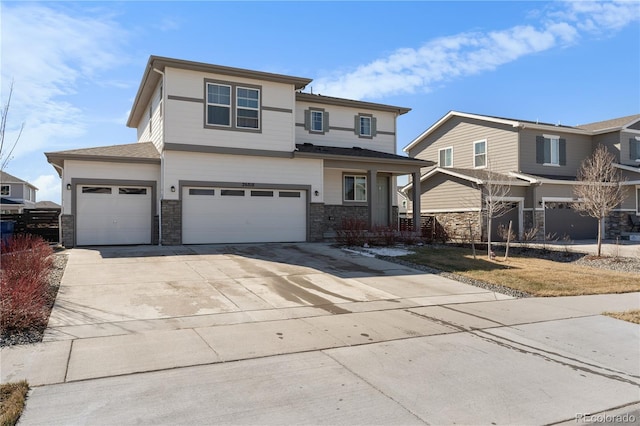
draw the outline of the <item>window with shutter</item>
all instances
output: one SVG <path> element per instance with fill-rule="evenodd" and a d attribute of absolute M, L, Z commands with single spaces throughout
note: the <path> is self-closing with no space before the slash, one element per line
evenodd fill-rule
<path fill-rule="evenodd" d="M 562 139 L 557 136 L 548 135 L 536 136 L 536 163 L 546 165 L 557 166 L 566 165 L 566 139 Z"/>

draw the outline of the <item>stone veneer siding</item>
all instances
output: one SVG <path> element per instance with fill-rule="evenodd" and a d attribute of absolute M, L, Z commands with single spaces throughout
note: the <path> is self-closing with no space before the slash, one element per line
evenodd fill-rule
<path fill-rule="evenodd" d="M 475 240 L 478 241 L 483 237 L 483 231 L 484 229 L 480 212 L 451 212 L 449 213 L 438 213 L 433 215 L 438 223 L 442 226 L 447 233 L 449 239 L 455 240 L 470 241 L 469 228 L 469 221 L 471 221 L 471 225 Z"/>
<path fill-rule="evenodd" d="M 324 221 L 324 203 L 310 203 L 309 208 L 309 222 L 308 226 L 309 230 L 309 241 L 315 242 L 323 240 L 323 235 L 325 226 Z"/>
<path fill-rule="evenodd" d="M 333 205 L 324 205 L 324 228 L 323 232 L 331 232 L 342 229 L 343 223 L 344 220 L 353 219 L 363 221 L 368 223 L 369 219 L 369 215 L 368 206 L 355 206 Z"/>
<path fill-rule="evenodd" d="M 635 214 L 635 212 L 611 212 L 605 220 L 605 229 L 604 238 L 609 239 L 614 239 L 621 236 L 623 232 L 631 232 L 632 228 L 632 224 L 629 218 L 629 214 Z"/>
<path fill-rule="evenodd" d="M 159 217 L 160 216 L 156 215 L 153 217 L 153 221 L 152 225 L 153 227 L 152 234 L 152 238 L 151 243 L 156 246 L 159 242 Z"/>
<path fill-rule="evenodd" d="M 75 217 L 72 215 L 61 215 L 62 240 L 61 242 L 63 246 L 67 248 L 71 248 L 75 246 Z"/>
<path fill-rule="evenodd" d="M 161 225 L 162 230 L 161 241 L 162 245 L 180 245 L 182 242 L 182 204 L 181 200 L 161 200 L 161 218 L 162 216 Z"/>
<path fill-rule="evenodd" d="M 536 234 L 531 238 L 535 241 L 542 241 L 544 238 L 544 210 L 538 210 L 534 211 L 530 210 L 525 210 L 523 213 L 523 224 L 524 228 L 522 232 L 524 235 L 534 228 L 537 228 Z"/>

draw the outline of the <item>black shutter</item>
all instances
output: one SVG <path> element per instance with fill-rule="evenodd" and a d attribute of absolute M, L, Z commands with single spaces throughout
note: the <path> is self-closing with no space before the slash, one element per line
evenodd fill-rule
<path fill-rule="evenodd" d="M 323 115 L 323 132 L 325 133 L 329 132 L 329 112 L 327 111 L 325 111 Z"/>
<path fill-rule="evenodd" d="M 354 117 L 354 131 L 355 135 L 360 135 L 360 117 L 361 116 L 357 115 L 355 116 Z"/>
<path fill-rule="evenodd" d="M 536 136 L 536 163 L 541 164 L 545 163 L 545 158 L 544 145 L 545 145 L 543 136 Z"/>
<path fill-rule="evenodd" d="M 372 117 L 371 120 L 371 136 L 373 137 L 377 135 L 377 119 L 376 117 Z"/>
<path fill-rule="evenodd" d="M 630 138 L 629 141 L 629 145 L 630 159 L 633 160 L 640 158 L 638 150 L 640 143 L 640 141 L 636 141 L 635 138 Z"/>
<path fill-rule="evenodd" d="M 562 166 L 566 165 L 566 139 L 559 139 L 559 164 Z"/>

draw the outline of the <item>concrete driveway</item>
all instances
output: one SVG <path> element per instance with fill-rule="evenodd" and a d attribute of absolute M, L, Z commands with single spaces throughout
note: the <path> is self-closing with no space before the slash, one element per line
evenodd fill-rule
<path fill-rule="evenodd" d="M 578 415 L 617 409 L 626 412 L 638 409 L 640 401 L 640 327 L 599 315 L 602 311 L 640 308 L 640 294 L 515 299 L 383 261 L 342 251 L 323 244 L 263 244 L 259 245 L 72 249 L 44 343 L 1 349 L 2 382 L 27 378 L 33 387 L 21 424 L 425 424 L 542 424 L 573 420 Z"/>

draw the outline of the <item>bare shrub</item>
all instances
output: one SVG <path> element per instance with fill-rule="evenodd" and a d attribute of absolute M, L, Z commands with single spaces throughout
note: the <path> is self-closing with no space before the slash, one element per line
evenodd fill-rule
<path fill-rule="evenodd" d="M 368 225 L 366 221 L 354 218 L 346 218 L 342 220 L 341 229 L 337 230 L 336 240 L 341 244 L 349 246 L 360 246 L 366 242 L 366 230 Z"/>

